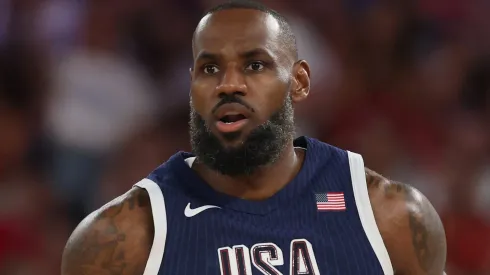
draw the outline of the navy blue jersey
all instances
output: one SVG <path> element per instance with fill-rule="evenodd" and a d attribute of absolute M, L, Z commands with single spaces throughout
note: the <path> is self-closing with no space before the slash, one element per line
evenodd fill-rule
<path fill-rule="evenodd" d="M 386 249 L 375 221 L 368 194 L 363 161 L 360 155 L 339 149 L 311 138 L 302 137 L 295 140 L 295 146 L 306 150 L 304 164 L 297 176 L 280 191 L 265 201 L 250 201 L 232 197 L 214 190 L 197 175 L 191 167 L 195 157 L 191 154 L 180 151 L 136 185 L 147 190 L 151 201 L 155 230 L 155 237 L 144 275 L 219 275 L 292 274 L 365 275 L 393 274 L 393 269 Z"/>

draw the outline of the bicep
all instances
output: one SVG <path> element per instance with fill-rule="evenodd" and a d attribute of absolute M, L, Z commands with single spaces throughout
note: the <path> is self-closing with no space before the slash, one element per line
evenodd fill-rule
<path fill-rule="evenodd" d="M 62 258 L 61 275 L 139 275 L 143 274 L 151 246 L 151 242 L 149 234 L 143 227 L 138 224 L 139 220 L 133 216 L 127 213 L 136 207 L 129 201 L 120 201 L 97 213 L 92 214 L 85 219 L 75 230 L 70 237 L 66 245 Z"/>

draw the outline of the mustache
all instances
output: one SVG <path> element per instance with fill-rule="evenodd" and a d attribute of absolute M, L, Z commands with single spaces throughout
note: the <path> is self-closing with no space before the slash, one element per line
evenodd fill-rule
<path fill-rule="evenodd" d="M 222 100 L 212 109 L 212 113 L 215 113 L 218 108 L 225 104 L 233 103 L 237 103 L 242 105 L 252 112 L 255 112 L 255 110 L 248 104 L 240 98 L 238 97 L 234 94 L 226 94 L 222 95 Z"/>

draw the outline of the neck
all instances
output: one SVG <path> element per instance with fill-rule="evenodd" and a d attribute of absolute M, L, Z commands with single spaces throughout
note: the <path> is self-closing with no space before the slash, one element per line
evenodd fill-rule
<path fill-rule="evenodd" d="M 200 177 L 206 181 L 214 190 L 232 196 L 244 199 L 253 200 L 263 200 L 272 196 L 280 190 L 296 176 L 301 168 L 305 154 L 303 149 L 295 149 L 292 140 L 283 152 L 278 160 L 272 165 L 260 168 L 252 175 L 240 177 L 232 177 L 224 175 L 216 171 L 211 169 L 197 161 L 193 167 Z"/>

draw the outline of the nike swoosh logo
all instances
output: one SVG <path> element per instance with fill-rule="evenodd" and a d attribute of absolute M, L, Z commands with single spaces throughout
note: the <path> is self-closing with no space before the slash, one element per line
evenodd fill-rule
<path fill-rule="evenodd" d="M 207 205 L 191 209 L 190 204 L 189 202 L 184 211 L 184 215 L 189 218 L 194 216 L 206 210 L 213 208 L 219 208 L 221 207 L 211 205 Z"/>

